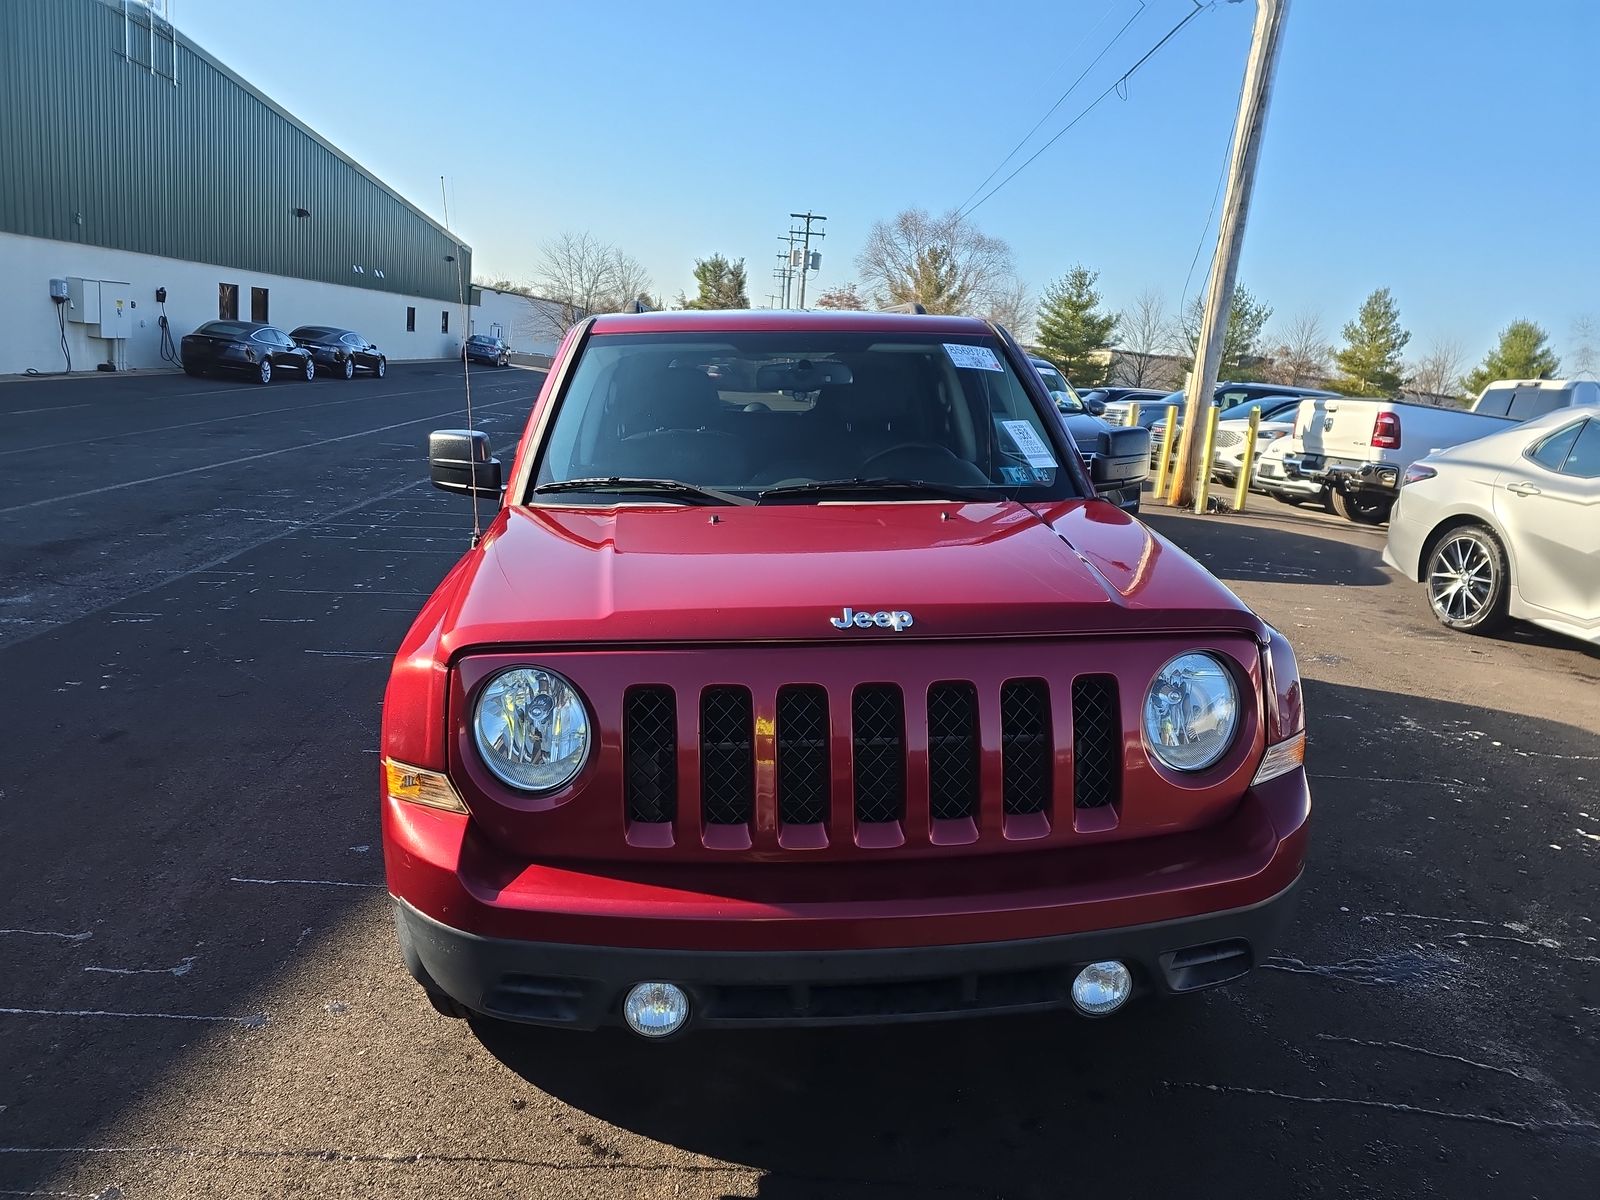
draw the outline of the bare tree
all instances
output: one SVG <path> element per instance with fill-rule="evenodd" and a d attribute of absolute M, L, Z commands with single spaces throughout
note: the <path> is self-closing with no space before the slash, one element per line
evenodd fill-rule
<path fill-rule="evenodd" d="M 1600 326 L 1591 314 L 1580 314 L 1573 320 L 1571 330 L 1572 348 L 1568 357 L 1569 374 L 1595 376 L 1600 370 Z"/>
<path fill-rule="evenodd" d="M 1020 342 L 1026 343 L 1032 338 L 1036 307 L 1034 300 L 1024 282 L 1015 276 L 1008 284 L 998 289 L 990 301 L 986 317 L 1005 328 Z"/>
<path fill-rule="evenodd" d="M 1407 390 L 1429 397 L 1447 397 L 1458 399 L 1461 394 L 1461 379 L 1467 363 L 1466 353 L 1459 341 L 1446 337 L 1437 337 L 1430 343 L 1427 353 L 1410 366 L 1405 386 Z"/>
<path fill-rule="evenodd" d="M 1272 342 L 1268 354 L 1272 361 L 1269 377 L 1270 382 L 1293 386 L 1322 384 L 1328 376 L 1333 350 L 1323 327 L 1320 314 L 1310 310 L 1303 310 L 1290 321 L 1279 338 Z"/>
<path fill-rule="evenodd" d="M 539 273 L 534 286 L 539 295 L 552 302 L 549 312 L 550 332 L 558 336 L 586 315 L 619 311 L 632 306 L 650 288 L 650 278 L 641 264 L 618 247 L 600 241 L 587 232 L 576 234 L 566 232 L 543 245 Z"/>
<path fill-rule="evenodd" d="M 868 301 L 861 295 L 857 286 L 853 281 L 835 287 L 818 295 L 814 301 L 814 307 L 838 310 L 863 311 L 870 307 Z"/>
<path fill-rule="evenodd" d="M 1010 246 L 1002 240 L 985 234 L 954 210 L 936 218 L 918 207 L 902 211 L 891 220 L 875 222 L 856 261 L 864 282 L 880 304 L 922 303 L 932 313 L 987 313 L 1006 297 L 1014 298 L 1015 273 Z"/>
<path fill-rule="evenodd" d="M 1118 377 L 1128 385 L 1138 387 L 1150 386 L 1166 373 L 1166 365 L 1163 360 L 1173 348 L 1172 326 L 1161 295 L 1153 289 L 1146 289 L 1137 296 L 1131 307 L 1119 315 Z"/>

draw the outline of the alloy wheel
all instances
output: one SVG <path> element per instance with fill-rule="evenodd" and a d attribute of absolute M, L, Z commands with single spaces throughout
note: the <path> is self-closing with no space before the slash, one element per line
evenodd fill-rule
<path fill-rule="evenodd" d="M 1436 613 L 1453 621 L 1468 624 L 1480 619 L 1491 605 L 1495 584 L 1495 563 L 1480 539 L 1468 534 L 1458 534 L 1443 542 L 1431 558 L 1428 585 L 1430 602 Z"/>
<path fill-rule="evenodd" d="M 315 360 L 309 357 L 305 361 L 303 372 L 306 381 L 312 381 L 315 377 Z"/>
<path fill-rule="evenodd" d="M 258 364 L 258 379 L 260 383 L 265 384 L 270 383 L 272 376 L 272 366 L 269 359 L 263 357 Z"/>
<path fill-rule="evenodd" d="M 346 357 L 343 362 L 342 375 L 346 381 L 353 378 L 355 366 L 353 357 Z"/>

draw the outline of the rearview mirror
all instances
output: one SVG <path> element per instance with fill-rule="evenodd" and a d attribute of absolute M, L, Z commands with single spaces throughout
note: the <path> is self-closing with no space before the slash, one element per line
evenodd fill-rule
<path fill-rule="evenodd" d="M 756 375 L 756 390 L 770 392 L 810 392 L 825 386 L 853 383 L 853 375 L 847 364 L 831 360 L 817 361 L 803 359 L 793 363 L 768 363 L 758 368 Z"/>
<path fill-rule="evenodd" d="M 462 495 L 477 495 L 499 500 L 502 487 L 502 471 L 500 462 L 491 456 L 488 435 L 480 431 L 454 430 L 435 430 L 429 436 L 429 465 L 431 482 L 439 489 Z"/>

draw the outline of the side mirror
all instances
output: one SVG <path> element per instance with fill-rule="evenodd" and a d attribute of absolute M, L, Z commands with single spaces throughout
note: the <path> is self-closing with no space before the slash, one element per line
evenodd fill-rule
<path fill-rule="evenodd" d="M 488 435 L 480 431 L 454 430 L 435 430 L 429 436 L 429 463 L 431 483 L 439 489 L 462 495 L 477 495 L 499 500 L 503 486 L 501 463 L 491 456 Z"/>
<path fill-rule="evenodd" d="M 1091 479 L 1095 486 L 1125 484 L 1146 478 L 1149 472 L 1150 432 L 1142 427 L 1112 427 L 1099 433 L 1095 450 L 1089 460 Z"/>
<path fill-rule="evenodd" d="M 1098 416 L 1102 416 L 1106 410 L 1106 404 L 1103 400 L 1095 399 L 1091 399 L 1084 402 L 1087 409 L 1091 415 Z"/>

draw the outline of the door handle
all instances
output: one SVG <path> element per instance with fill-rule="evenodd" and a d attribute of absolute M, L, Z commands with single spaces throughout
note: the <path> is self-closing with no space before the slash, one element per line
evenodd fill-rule
<path fill-rule="evenodd" d="M 1542 494 L 1541 489 L 1531 483 L 1523 482 L 1507 485 L 1507 491 L 1518 496 L 1536 496 Z"/>

